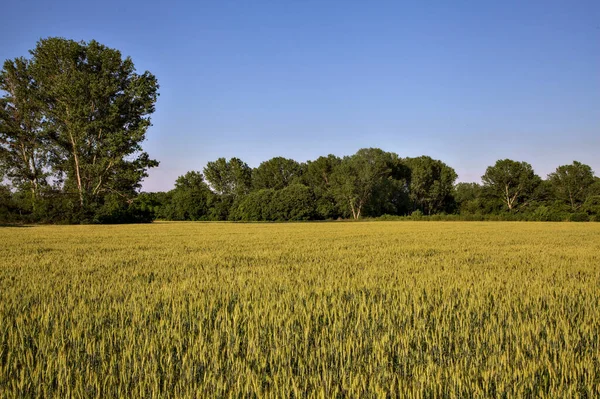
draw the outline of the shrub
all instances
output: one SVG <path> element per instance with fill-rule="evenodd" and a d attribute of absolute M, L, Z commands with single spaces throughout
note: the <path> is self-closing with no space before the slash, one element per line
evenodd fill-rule
<path fill-rule="evenodd" d="M 569 221 L 574 222 L 585 222 L 589 221 L 589 217 L 586 213 L 580 212 L 576 213 L 574 213 L 569 216 Z"/>
<path fill-rule="evenodd" d="M 411 218 L 417 220 L 419 220 L 423 218 L 423 212 L 419 210 L 416 210 L 411 213 Z"/>

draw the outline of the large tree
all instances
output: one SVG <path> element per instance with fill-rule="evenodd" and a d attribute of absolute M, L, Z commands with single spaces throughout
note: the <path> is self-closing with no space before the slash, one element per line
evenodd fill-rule
<path fill-rule="evenodd" d="M 541 179 L 535 174 L 531 165 L 526 162 L 519 162 L 508 159 L 498 160 L 495 165 L 487 168 L 485 173 L 482 177 L 483 186 L 490 195 L 502 201 L 509 211 L 514 211 L 528 203 L 531 200 L 536 188 L 540 183 Z"/>
<path fill-rule="evenodd" d="M 318 216 L 323 219 L 335 218 L 340 216 L 339 211 L 334 194 L 332 191 L 332 175 L 341 162 L 340 158 L 331 154 L 327 156 L 322 156 L 313 161 L 308 161 L 306 167 L 305 171 L 302 177 L 302 182 L 307 186 L 311 188 L 315 196 L 316 205 L 316 211 Z"/>
<path fill-rule="evenodd" d="M 332 175 L 332 192 L 337 200 L 340 208 L 348 211 L 354 219 L 359 219 L 365 209 L 369 209 L 369 205 L 378 204 L 377 208 L 381 207 L 381 200 L 389 198 L 386 194 L 390 194 L 389 186 L 393 181 L 394 164 L 395 154 L 389 153 L 377 148 L 365 148 L 359 150 L 356 154 L 344 157 Z M 379 209 L 375 210 L 371 208 L 372 213 L 380 213 Z"/>
<path fill-rule="evenodd" d="M 208 162 L 204 170 L 204 174 L 211 187 L 217 194 L 229 197 L 236 198 L 240 196 L 248 194 L 251 188 L 252 180 L 252 170 L 248 165 L 238 158 L 232 158 L 228 161 L 224 158 L 220 158 L 215 161 Z"/>
<path fill-rule="evenodd" d="M 158 162 L 151 159 L 141 146 L 148 128 L 158 94 L 158 84 L 156 78 L 149 72 L 138 74 L 130 57 L 123 58 L 120 52 L 93 41 L 87 43 L 59 38 L 47 38 L 39 41 L 35 49 L 31 51 L 31 72 L 35 85 L 35 96 L 39 101 L 52 151 L 51 165 L 58 177 L 64 178 L 64 191 L 75 193 L 80 209 L 85 211 L 102 202 L 105 195 L 117 196 L 130 203 L 149 167 L 157 166 Z"/>
<path fill-rule="evenodd" d="M 404 160 L 405 164 L 409 167 L 410 171 L 409 197 L 415 208 L 426 214 L 432 214 L 444 211 L 448 212 L 454 185 L 457 175 L 453 168 L 450 167 L 441 161 L 435 160 L 428 156 L 422 156 L 415 158 L 408 158 Z"/>
<path fill-rule="evenodd" d="M 177 178 L 174 189 L 169 193 L 171 203 L 167 205 L 171 210 L 171 218 L 178 220 L 204 220 L 208 219 L 209 211 L 214 195 L 204 180 L 204 176 L 199 172 L 195 171 L 191 171 Z"/>
<path fill-rule="evenodd" d="M 253 188 L 258 190 L 261 189 L 273 189 L 277 190 L 282 189 L 294 183 L 298 182 L 303 172 L 302 165 L 295 160 L 282 157 L 276 157 L 261 163 L 257 168 L 253 170 L 252 177 Z"/>
<path fill-rule="evenodd" d="M 590 193 L 590 189 L 595 182 L 594 173 L 590 166 L 575 161 L 570 165 L 563 165 L 558 167 L 555 171 L 547 176 L 551 184 L 555 196 L 560 200 L 568 203 L 572 211 L 577 211 L 585 202 Z"/>

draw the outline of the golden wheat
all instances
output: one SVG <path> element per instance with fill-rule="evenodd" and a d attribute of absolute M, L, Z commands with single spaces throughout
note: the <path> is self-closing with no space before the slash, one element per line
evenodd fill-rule
<path fill-rule="evenodd" d="M 196 223 L 160 223 L 125 226 L 48 226 L 0 229 L 0 398 L 34 397 L 152 397 L 406 397 L 410 398 L 519 397 L 599 397 L 600 389 L 600 224 L 413 222 L 368 222 L 358 223 L 258 224 Z"/>

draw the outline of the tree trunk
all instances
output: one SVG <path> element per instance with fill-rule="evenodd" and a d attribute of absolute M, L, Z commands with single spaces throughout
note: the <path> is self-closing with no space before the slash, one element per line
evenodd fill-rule
<path fill-rule="evenodd" d="M 569 193 L 569 197 L 572 209 L 572 211 L 575 211 L 576 209 L 572 192 L 570 186 L 568 189 Z"/>
<path fill-rule="evenodd" d="M 74 158 L 77 183 L 79 194 L 81 208 L 82 207 L 84 206 L 84 201 L 83 190 L 81 180 L 79 160 L 79 158 L 77 154 L 76 145 L 72 134 L 71 133 L 69 134 L 71 141 L 72 147 L 72 151 Z"/>
<path fill-rule="evenodd" d="M 512 211 L 512 204 L 510 200 L 510 197 L 508 187 L 509 189 L 508 185 L 505 185 L 505 201 L 510 212 L 511 209 Z"/>
<path fill-rule="evenodd" d="M 357 215 L 355 209 L 354 203 L 353 200 L 351 200 L 349 201 L 353 217 L 353 219 L 357 219 Z"/>

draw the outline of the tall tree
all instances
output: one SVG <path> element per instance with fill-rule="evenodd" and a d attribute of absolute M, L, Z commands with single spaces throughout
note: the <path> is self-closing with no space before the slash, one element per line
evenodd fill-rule
<path fill-rule="evenodd" d="M 301 184 L 292 184 L 274 193 L 272 207 L 275 213 L 275 219 L 280 220 L 292 220 L 296 221 L 313 219 L 315 212 L 315 203 L 313 193 L 309 187 Z"/>
<path fill-rule="evenodd" d="M 315 197 L 316 205 L 316 211 L 319 217 L 324 219 L 337 218 L 340 214 L 332 189 L 332 175 L 341 162 L 340 158 L 331 154 L 327 156 L 322 156 L 313 161 L 308 161 L 305 172 L 302 177 L 302 182 L 313 190 Z"/>
<path fill-rule="evenodd" d="M 482 213 L 482 188 L 480 184 L 476 183 L 470 183 L 462 182 L 455 185 L 453 196 L 457 204 L 458 209 L 461 214 L 475 214 L 479 212 Z"/>
<path fill-rule="evenodd" d="M 359 219 L 374 194 L 390 177 L 392 172 L 392 168 L 389 162 L 389 154 L 380 149 L 374 148 L 365 148 L 359 150 L 356 154 L 344 157 L 341 162 L 332 175 L 332 190 L 342 209 L 348 210 L 354 219 Z"/>
<path fill-rule="evenodd" d="M 422 156 L 415 158 L 407 158 L 404 162 L 408 165 L 410 172 L 409 196 L 416 209 L 420 210 L 426 214 L 430 214 L 437 213 L 448 210 L 454 185 L 457 175 L 453 168 L 440 161 L 427 156 Z"/>
<path fill-rule="evenodd" d="M 212 200 L 213 194 L 205 182 L 202 173 L 195 171 L 190 171 L 176 180 L 175 187 L 170 193 L 171 199 L 172 218 L 178 220 L 205 220 L 208 218 L 209 210 Z"/>
<path fill-rule="evenodd" d="M 220 158 L 215 161 L 206 163 L 208 164 L 204 169 L 204 174 L 212 189 L 219 195 L 236 198 L 240 196 L 248 194 L 251 188 L 252 180 L 252 169 L 245 163 L 238 158 L 232 158 L 228 161 L 224 158 Z"/>
<path fill-rule="evenodd" d="M 508 159 L 498 160 L 495 165 L 487 168 L 485 173 L 482 177 L 483 186 L 490 195 L 501 200 L 509 211 L 513 211 L 526 204 L 531 198 L 536 188 L 540 183 L 541 179 L 535 174 L 531 165 L 525 162 L 519 162 Z"/>
<path fill-rule="evenodd" d="M 572 211 L 578 210 L 586 200 L 591 188 L 595 181 L 594 173 L 590 166 L 575 161 L 570 165 L 563 165 L 558 167 L 555 171 L 547 176 L 552 186 L 555 196 L 562 201 L 568 203 Z"/>
<path fill-rule="evenodd" d="M 53 153 L 52 166 L 59 175 L 66 177 L 65 190 L 74 188 L 81 210 L 88 210 L 92 204 L 101 202 L 106 194 L 116 195 L 130 202 L 146 173 L 147 169 L 158 165 L 157 161 L 150 159 L 141 146 L 148 128 L 158 94 L 158 84 L 156 78 L 150 73 L 137 74 L 132 61 L 129 57 L 123 58 L 118 50 L 112 49 L 93 41 L 87 43 L 57 38 L 47 38 L 39 41 L 35 49 L 31 51 L 32 59 L 31 72 L 36 85 L 36 93 L 41 102 L 41 110 L 47 123 L 46 129 L 51 140 Z"/>
<path fill-rule="evenodd" d="M 14 60 L 7 60 L 0 74 L 0 88 L 5 94 L 0 100 L 0 169 L 16 188 L 30 192 L 31 205 L 35 209 L 41 189 L 46 183 L 46 170 L 48 155 L 47 142 L 42 132 L 42 115 L 36 93 L 36 84 L 31 75 L 31 63 L 22 57 Z"/>
<path fill-rule="evenodd" d="M 273 189 L 277 190 L 282 189 L 290 185 L 297 182 L 302 175 L 303 171 L 302 165 L 294 160 L 281 157 L 276 157 L 261 163 L 257 168 L 253 170 L 252 177 L 253 189 Z"/>

